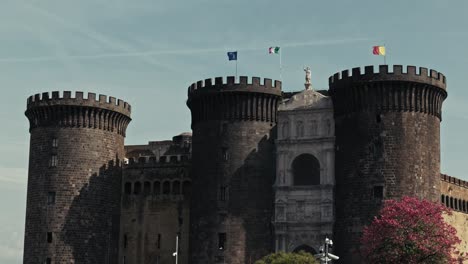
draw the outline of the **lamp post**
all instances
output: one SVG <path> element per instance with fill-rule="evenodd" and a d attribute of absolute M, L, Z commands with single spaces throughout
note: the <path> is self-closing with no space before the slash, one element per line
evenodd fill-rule
<path fill-rule="evenodd" d="M 179 249 L 178 244 L 179 237 L 177 234 L 176 239 L 176 250 L 173 254 L 174 257 L 175 255 L 175 264 L 178 264 L 178 247 Z"/>
<path fill-rule="evenodd" d="M 322 264 L 323 263 L 327 264 L 332 260 L 338 260 L 339 258 L 339 257 L 333 254 L 329 253 L 329 248 L 333 247 L 333 241 L 326 236 L 324 245 L 320 246 L 320 254 L 314 255 L 319 258 Z"/>

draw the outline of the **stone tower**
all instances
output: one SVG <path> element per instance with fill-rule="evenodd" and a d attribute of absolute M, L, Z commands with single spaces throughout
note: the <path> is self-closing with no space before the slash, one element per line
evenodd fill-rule
<path fill-rule="evenodd" d="M 49 93 L 37 94 L 28 98 L 26 115 L 30 122 L 30 152 L 28 182 L 24 254 L 24 263 L 117 263 L 117 258 L 120 209 L 121 166 L 124 155 L 124 140 L 126 128 L 130 120 L 130 105 L 123 101 L 101 95 L 97 99 L 95 93 L 89 93 L 87 99 L 83 98 L 83 92 L 76 92 L 74 99 L 70 92 L 63 92 L 62 98 L 58 92 L 53 92 L 50 98 Z"/>
<path fill-rule="evenodd" d="M 407 195 L 438 201 L 440 194 L 440 127 L 442 103 L 447 96 L 445 76 L 437 71 L 420 68 L 418 73 L 415 66 L 408 66 L 405 73 L 400 65 L 393 66 L 393 72 L 388 72 L 388 65 L 381 65 L 376 73 L 373 66 L 366 66 L 363 74 L 359 68 L 352 69 L 352 76 L 345 70 L 330 77 L 329 84 L 334 106 L 336 139 L 336 210 L 335 241 L 337 253 L 344 263 L 360 263 L 356 251 L 363 226 L 369 223 L 382 205 L 382 199 L 395 198 Z"/>
<path fill-rule="evenodd" d="M 191 109 L 193 137 L 192 146 L 192 176 L 193 188 L 192 192 L 190 237 L 191 241 L 190 258 L 192 264 L 218 263 L 239 264 L 252 263 L 257 259 L 273 250 L 273 231 L 271 226 L 273 207 L 273 192 L 272 187 L 275 177 L 274 130 L 276 130 L 276 117 L 278 104 L 281 97 L 281 82 L 277 81 L 273 85 L 271 79 L 265 79 L 262 85 L 259 77 L 253 77 L 250 84 L 247 77 L 241 76 L 238 84 L 233 77 L 227 77 L 225 84 L 222 77 L 215 78 L 214 84 L 210 78 L 193 84 L 189 87 L 187 105 Z"/>

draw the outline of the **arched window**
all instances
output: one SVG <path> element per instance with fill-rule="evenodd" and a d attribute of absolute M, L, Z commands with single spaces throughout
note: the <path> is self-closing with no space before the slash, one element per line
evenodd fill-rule
<path fill-rule="evenodd" d="M 317 254 L 317 252 L 311 247 L 307 245 L 301 245 L 297 247 L 292 251 L 295 253 L 299 253 L 297 252 L 303 251 L 307 253 L 309 253 L 313 255 Z"/>
<path fill-rule="evenodd" d="M 302 121 L 298 121 L 296 127 L 296 137 L 303 137 L 304 135 L 304 126 Z"/>
<path fill-rule="evenodd" d="M 454 197 L 450 197 L 450 206 L 448 206 L 452 209 L 454 209 L 453 198 Z"/>
<path fill-rule="evenodd" d="M 284 122 L 282 126 L 282 138 L 288 138 L 289 136 L 289 124 L 288 122 Z"/>
<path fill-rule="evenodd" d="M 139 182 L 135 182 L 134 187 L 134 194 L 137 195 L 141 193 L 141 183 Z"/>
<path fill-rule="evenodd" d="M 302 154 L 296 157 L 292 163 L 292 169 L 294 180 L 294 185 L 320 185 L 320 164 L 318 160 L 313 155 L 309 154 Z"/>
<path fill-rule="evenodd" d="M 151 186 L 150 182 L 146 181 L 147 182 L 144 182 L 143 188 L 143 192 L 146 196 L 147 195 L 151 193 Z"/>
<path fill-rule="evenodd" d="M 160 195 L 161 193 L 161 185 L 159 181 L 155 181 L 153 184 L 153 194 L 156 195 Z"/>
<path fill-rule="evenodd" d="M 180 183 L 179 181 L 175 181 L 171 184 L 173 185 L 172 188 L 172 194 L 175 195 L 179 195 L 180 193 Z"/>
<path fill-rule="evenodd" d="M 445 204 L 445 196 L 443 195 L 441 195 L 441 203 L 444 204 Z"/>
<path fill-rule="evenodd" d="M 458 210 L 458 200 L 456 197 L 454 200 L 454 209 L 457 210 Z"/>
<path fill-rule="evenodd" d="M 170 194 L 170 183 L 169 181 L 165 181 L 164 183 L 163 181 L 163 194 L 166 195 Z"/>
<path fill-rule="evenodd" d="M 445 203 L 446 207 L 450 208 L 450 201 L 449 196 L 446 196 L 445 199 Z"/>

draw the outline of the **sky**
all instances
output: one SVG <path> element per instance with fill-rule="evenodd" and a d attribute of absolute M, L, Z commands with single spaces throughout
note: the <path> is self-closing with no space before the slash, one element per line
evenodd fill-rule
<path fill-rule="evenodd" d="M 387 64 L 415 65 L 435 69 L 447 75 L 448 97 L 443 106 L 443 121 L 441 125 L 441 166 L 442 172 L 468 181 L 468 174 L 464 167 L 467 157 L 468 141 L 465 136 L 468 131 L 468 90 L 464 81 L 468 70 L 467 60 L 468 56 L 468 0 L 391 0 L 344 0 L 340 1 L 296 0 L 281 1 L 269 0 L 79 0 L 0 0 L 0 116 L 3 127 L 0 134 L 0 264 L 22 263 L 22 253 L 25 217 L 29 136 L 27 119 L 24 115 L 27 97 L 36 93 L 68 90 L 100 93 L 123 99 L 132 105 L 132 120 L 127 131 L 126 144 L 144 144 L 150 141 L 169 139 L 175 135 L 190 130 L 190 113 L 185 104 L 188 86 L 193 82 L 207 78 L 234 75 L 236 63 L 227 59 L 226 51 L 238 51 L 238 75 L 280 79 L 279 55 L 267 55 L 268 46 L 281 46 L 283 91 L 303 90 L 305 64 L 312 69 L 312 86 L 317 89 L 328 89 L 328 76 L 346 69 L 382 64 L 383 58 L 372 54 L 372 46 L 385 44 L 387 48 Z"/>

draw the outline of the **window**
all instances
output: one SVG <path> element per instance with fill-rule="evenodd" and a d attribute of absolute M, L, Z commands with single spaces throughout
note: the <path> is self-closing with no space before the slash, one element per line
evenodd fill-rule
<path fill-rule="evenodd" d="M 304 128 L 303 123 L 302 121 L 298 121 L 296 127 L 296 136 L 299 137 L 303 137 L 304 135 Z"/>
<path fill-rule="evenodd" d="M 176 156 L 170 156 L 170 162 L 178 162 L 178 157 Z"/>
<path fill-rule="evenodd" d="M 373 195 L 374 199 L 383 199 L 384 194 L 383 190 L 384 190 L 383 186 L 374 186 L 373 189 Z"/>
<path fill-rule="evenodd" d="M 170 182 L 166 181 L 163 184 L 163 194 L 165 195 L 169 195 L 170 193 Z"/>
<path fill-rule="evenodd" d="M 45 263 L 47 264 L 51 264 L 52 263 L 51 258 L 47 258 Z"/>
<path fill-rule="evenodd" d="M 52 243 L 53 239 L 53 237 L 52 232 L 47 232 L 47 243 Z"/>
<path fill-rule="evenodd" d="M 294 185 L 320 185 L 320 164 L 318 160 L 313 155 L 309 154 L 302 154 L 296 157 L 292 163 L 292 171 L 294 179 Z"/>
<path fill-rule="evenodd" d="M 52 146 L 53 148 L 57 148 L 58 146 L 58 139 L 57 138 L 53 138 L 52 141 Z"/>
<path fill-rule="evenodd" d="M 222 157 L 223 161 L 227 161 L 229 159 L 229 155 L 228 148 L 224 147 L 222 149 Z"/>
<path fill-rule="evenodd" d="M 158 234 L 157 239 L 157 248 L 160 249 L 161 247 L 161 234 Z"/>
<path fill-rule="evenodd" d="M 48 192 L 47 200 L 47 204 L 50 205 L 51 205 L 55 204 L 56 194 L 55 192 Z"/>
<path fill-rule="evenodd" d="M 144 182 L 143 191 L 144 194 L 147 195 L 151 193 L 151 186 L 150 182 Z"/>
<path fill-rule="evenodd" d="M 218 249 L 220 250 L 224 250 L 226 245 L 226 233 L 218 233 Z"/>
<path fill-rule="evenodd" d="M 155 181 L 153 184 L 153 191 L 154 195 L 160 195 L 161 189 L 160 191 L 161 186 L 159 185 L 161 185 L 159 181 Z"/>
<path fill-rule="evenodd" d="M 126 249 L 128 245 L 128 239 L 127 234 L 124 234 L 123 242 L 123 246 L 125 250 Z"/>
<path fill-rule="evenodd" d="M 139 182 L 135 182 L 134 187 L 134 194 L 137 195 L 141 193 L 141 183 Z"/>
<path fill-rule="evenodd" d="M 227 186 L 220 186 L 219 200 L 222 201 L 226 201 L 227 199 Z"/>
<path fill-rule="evenodd" d="M 56 156 L 55 154 L 51 156 L 50 163 L 50 167 L 56 167 L 58 163 L 58 161 L 57 154 Z"/>
<path fill-rule="evenodd" d="M 180 182 L 178 181 L 174 181 L 173 184 L 172 189 L 172 193 L 175 195 L 179 195 L 180 193 Z"/>

